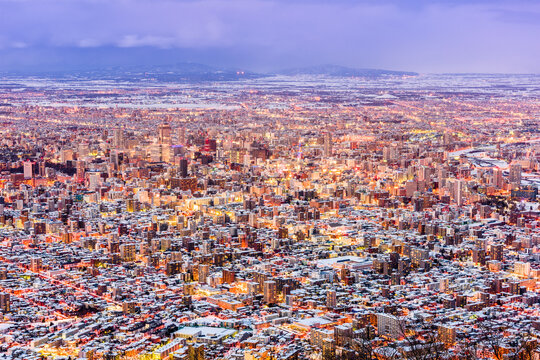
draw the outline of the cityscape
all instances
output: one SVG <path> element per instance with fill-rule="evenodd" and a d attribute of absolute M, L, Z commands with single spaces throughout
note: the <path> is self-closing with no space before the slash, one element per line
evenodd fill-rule
<path fill-rule="evenodd" d="M 0 275 L 3 351 L 10 356 L 27 359 L 55 358 L 116 359 L 231 359 L 426 358 L 468 358 L 483 353 L 524 356 L 524 344 L 537 344 L 539 301 L 539 136 L 540 97 L 536 76 L 452 76 L 394 75 L 377 79 L 327 77 L 322 75 L 293 75 L 208 84 L 128 83 L 79 80 L 9 79 L 2 87 L 2 142 Z M 497 331 L 497 345 L 485 338 Z"/>
<path fill-rule="evenodd" d="M 225 66 L 173 59 L 168 64 L 111 64 L 93 67 L 65 55 L 67 45 L 44 29 L 60 59 L 56 69 L 42 53 L 29 60 L 33 31 L 17 46 L 3 40 L 26 33 L 13 34 L 0 25 L 0 130 L 0 360 L 226 360 L 540 360 L 540 76 L 519 64 L 507 72 L 448 72 L 414 71 L 384 70 L 362 66 L 321 65 L 323 61 L 290 60 L 290 66 L 269 71 L 247 66 Z M 127 55 L 134 46 L 150 52 L 170 51 L 177 43 L 159 38 L 150 35 L 116 47 Z M 80 48 L 107 57 L 95 49 L 103 45 L 85 39 Z M 25 4 L 0 0 L 0 10 Z M 512 56 L 486 65 L 511 64 Z M 290 36 L 301 43 L 300 31 L 292 28 Z M 428 5 L 418 4 L 402 11 L 411 13 Z M 102 33 L 114 32 L 105 18 Z M 211 3 L 205 11 L 227 5 Z M 135 7 L 144 2 L 124 2 Z"/>

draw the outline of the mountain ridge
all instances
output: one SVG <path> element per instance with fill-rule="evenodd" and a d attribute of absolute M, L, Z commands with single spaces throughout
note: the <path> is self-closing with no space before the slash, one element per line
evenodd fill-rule
<path fill-rule="evenodd" d="M 300 75 L 314 75 L 337 77 L 362 77 L 375 78 L 383 76 L 415 76 L 419 74 L 412 72 L 364 68 L 360 69 L 330 64 L 291 68 L 277 71 L 265 72 L 255 72 L 236 67 L 218 67 L 195 62 L 178 62 L 170 65 L 135 65 L 100 67 L 79 70 L 75 69 L 52 69 L 0 72 L 1 76 L 39 76 L 64 78 L 69 77 L 86 77 L 125 80 L 143 80 L 148 79 L 166 82 L 213 81 L 227 81 L 258 78 L 279 75 L 295 76 Z"/>

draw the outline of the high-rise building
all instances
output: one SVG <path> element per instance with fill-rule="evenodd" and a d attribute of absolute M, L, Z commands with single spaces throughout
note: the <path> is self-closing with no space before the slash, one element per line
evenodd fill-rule
<path fill-rule="evenodd" d="M 172 136 L 171 138 L 172 131 L 170 125 L 167 123 L 163 123 L 158 126 L 158 143 L 160 147 L 161 157 L 161 161 L 168 162 L 171 160 L 172 156 L 171 157 L 172 151 Z"/>
<path fill-rule="evenodd" d="M 271 281 L 265 281 L 263 284 L 263 292 L 264 302 L 268 304 L 273 304 L 277 302 L 277 285 L 275 281 L 269 280 Z"/>
<path fill-rule="evenodd" d="M 10 295 L 11 294 L 2 292 L 1 294 L 0 292 L 0 310 L 2 310 L 4 312 L 9 312 L 11 303 L 10 300 Z"/>
<path fill-rule="evenodd" d="M 123 261 L 131 261 L 135 260 L 136 250 L 136 244 L 123 244 L 119 245 L 120 255 Z"/>
<path fill-rule="evenodd" d="M 393 315 L 380 313 L 381 314 L 377 314 L 377 328 L 379 336 L 384 336 L 395 339 L 400 338 L 403 334 L 403 329 L 400 322 L 401 320 L 397 317 Z"/>
<path fill-rule="evenodd" d="M 491 245 L 491 253 L 490 253 L 492 260 L 502 261 L 503 259 L 503 251 L 504 247 L 503 244 L 493 244 L 495 245 Z"/>
<path fill-rule="evenodd" d="M 456 339 L 456 331 L 455 327 L 451 326 L 443 325 L 439 325 L 438 331 L 439 337 L 440 340 L 444 343 L 448 345 L 451 345 L 455 343 Z"/>
<path fill-rule="evenodd" d="M 521 277 L 529 277 L 531 268 L 529 262 L 525 262 L 517 261 L 515 262 L 514 263 L 514 274 L 515 274 Z"/>
<path fill-rule="evenodd" d="M 46 162 L 44 161 L 40 161 L 38 167 L 39 176 L 41 177 L 45 177 L 46 173 Z"/>
<path fill-rule="evenodd" d="M 42 260 L 41 258 L 37 257 L 32 257 L 31 260 L 31 271 L 35 272 L 39 272 L 41 270 Z"/>
<path fill-rule="evenodd" d="M 123 313 L 127 314 L 131 314 L 135 312 L 136 308 L 136 302 L 134 301 L 124 301 L 122 305 L 122 307 Z"/>
<path fill-rule="evenodd" d="M 124 146 L 124 134 L 123 129 L 122 129 L 119 128 L 114 130 L 113 144 L 114 148 L 118 149 L 122 149 Z"/>
<path fill-rule="evenodd" d="M 182 178 L 187 178 L 188 176 L 188 163 L 187 159 L 183 158 L 184 159 L 180 159 L 179 164 L 179 176 Z"/>
<path fill-rule="evenodd" d="M 186 143 L 185 135 L 186 135 L 185 129 L 184 127 L 180 127 L 178 130 L 178 143 L 181 145 L 185 145 Z"/>
<path fill-rule="evenodd" d="M 207 264 L 200 264 L 199 267 L 199 282 L 202 283 L 206 283 L 207 277 L 209 276 L 210 270 L 209 265 Z"/>
<path fill-rule="evenodd" d="M 179 189 L 183 191 L 190 191 L 193 193 L 198 190 L 197 189 L 198 183 L 196 178 L 194 177 L 181 177 L 177 178 L 172 178 L 171 181 L 171 188 L 174 188 Z"/>
<path fill-rule="evenodd" d="M 495 188 L 499 189 L 503 186 L 503 182 L 502 169 L 501 169 L 497 167 L 493 169 L 493 179 L 492 183 Z"/>
<path fill-rule="evenodd" d="M 479 248 L 473 248 L 472 251 L 472 260 L 473 262 L 481 265 L 485 265 L 485 259 L 486 255 L 484 250 Z"/>
<path fill-rule="evenodd" d="M 223 282 L 227 284 L 230 284 L 236 281 L 236 275 L 235 271 L 226 269 L 224 269 L 222 273 L 223 273 Z"/>
<path fill-rule="evenodd" d="M 464 181 L 462 180 L 457 180 L 455 183 L 455 199 L 456 203 L 458 206 L 462 206 L 463 204 L 463 195 Z"/>
<path fill-rule="evenodd" d="M 76 177 L 78 182 L 83 182 L 85 178 L 85 162 L 81 160 L 78 160 L 76 163 Z"/>
<path fill-rule="evenodd" d="M 92 172 L 88 177 L 88 183 L 87 185 L 89 189 L 94 190 L 101 185 L 101 174 L 98 172 Z"/>
<path fill-rule="evenodd" d="M 442 278 L 439 283 L 439 290 L 440 292 L 445 293 L 449 291 L 450 281 L 451 280 L 447 277 L 443 278 Z"/>
<path fill-rule="evenodd" d="M 324 139 L 324 156 L 327 157 L 331 157 L 332 155 L 332 134 L 329 132 L 325 134 Z"/>
<path fill-rule="evenodd" d="M 65 163 L 73 160 L 73 150 L 69 149 L 63 149 L 60 154 L 60 159 L 61 163 Z"/>
<path fill-rule="evenodd" d="M 429 181 L 430 179 L 431 170 L 429 167 L 425 166 L 421 166 L 419 170 L 418 171 L 418 180 L 421 181 Z"/>
<path fill-rule="evenodd" d="M 511 164 L 509 170 L 509 183 L 518 185 L 521 183 L 522 175 L 522 166 L 519 164 Z"/>
<path fill-rule="evenodd" d="M 329 290 L 327 291 L 326 304 L 328 308 L 334 308 L 337 306 L 337 302 L 336 291 L 334 290 Z"/>
<path fill-rule="evenodd" d="M 26 179 L 30 179 L 34 177 L 35 171 L 35 163 L 31 161 L 25 161 L 23 165 L 24 178 Z"/>
<path fill-rule="evenodd" d="M 172 144 L 171 135 L 172 131 L 170 125 L 167 123 L 163 123 L 158 126 L 158 135 L 159 143 L 162 144 L 166 144 L 170 145 Z"/>
<path fill-rule="evenodd" d="M 337 346 L 345 346 L 351 344 L 353 339 L 353 334 L 354 332 L 351 324 L 343 324 L 334 327 L 334 339 Z"/>
<path fill-rule="evenodd" d="M 182 271 L 182 263 L 179 261 L 169 261 L 166 265 L 166 273 L 169 277 L 170 276 L 181 273 Z"/>

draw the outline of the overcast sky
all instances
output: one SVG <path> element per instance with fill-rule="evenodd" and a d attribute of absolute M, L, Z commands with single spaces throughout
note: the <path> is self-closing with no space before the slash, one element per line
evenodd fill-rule
<path fill-rule="evenodd" d="M 85 68 L 121 65 L 169 64 L 179 62 L 199 62 L 217 66 L 238 67 L 259 71 L 309 65 L 336 64 L 361 68 L 376 68 L 425 72 L 481 72 L 540 73 L 540 1 L 526 0 L 241 0 L 0 0 L 0 71 L 30 68 Z"/>

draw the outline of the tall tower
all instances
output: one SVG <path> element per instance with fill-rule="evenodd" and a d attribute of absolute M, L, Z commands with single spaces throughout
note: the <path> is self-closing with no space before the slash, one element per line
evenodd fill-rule
<path fill-rule="evenodd" d="M 520 185 L 522 177 L 522 168 L 520 164 L 511 164 L 509 170 L 509 182 L 513 184 Z"/>
<path fill-rule="evenodd" d="M 185 140 L 186 142 L 185 136 L 186 134 L 185 129 L 184 127 L 180 127 L 178 130 L 178 143 L 181 145 L 185 145 Z"/>
<path fill-rule="evenodd" d="M 497 167 L 493 169 L 493 186 L 498 189 L 499 189 L 503 186 L 503 182 L 502 169 L 501 169 Z"/>
<path fill-rule="evenodd" d="M 9 312 L 11 307 L 10 294 L 8 293 L 0 293 L 0 310 L 2 310 L 4 312 Z"/>
<path fill-rule="evenodd" d="M 327 307 L 330 308 L 335 308 L 337 305 L 337 300 L 336 291 L 334 290 L 328 290 L 327 294 L 326 303 Z"/>
<path fill-rule="evenodd" d="M 23 167 L 24 177 L 26 179 L 30 179 L 34 177 L 35 171 L 34 173 L 35 163 L 29 160 L 23 163 Z"/>
<path fill-rule="evenodd" d="M 161 144 L 166 144 L 170 145 L 172 144 L 171 137 L 171 128 L 169 124 L 167 123 L 163 123 L 158 126 L 158 130 L 159 142 Z"/>
<path fill-rule="evenodd" d="M 114 130 L 113 145 L 116 149 L 122 149 L 124 146 L 124 136 L 123 129 L 119 128 Z"/>
<path fill-rule="evenodd" d="M 324 139 L 324 156 L 327 157 L 331 157 L 332 155 L 332 134 L 329 132 L 325 134 Z"/>
<path fill-rule="evenodd" d="M 199 283 L 206 283 L 208 277 L 210 272 L 210 268 L 208 264 L 200 264 L 199 267 Z"/>
<path fill-rule="evenodd" d="M 172 147 L 171 128 L 168 123 L 163 123 L 158 126 L 158 144 L 160 145 L 161 155 L 161 160 L 167 162 L 171 161 L 171 145 Z"/>
<path fill-rule="evenodd" d="M 180 159 L 179 166 L 179 176 L 182 178 L 187 178 L 188 176 L 188 160 L 184 158 L 182 159 Z"/>
<path fill-rule="evenodd" d="M 263 284 L 263 290 L 264 302 L 268 304 L 272 304 L 276 303 L 277 299 L 277 286 L 275 281 L 265 281 Z"/>
<path fill-rule="evenodd" d="M 455 200 L 458 206 L 462 206 L 463 204 L 463 191 L 464 185 L 463 180 L 459 179 L 458 179 L 455 184 L 456 188 L 455 193 Z"/>
<path fill-rule="evenodd" d="M 39 170 L 39 176 L 41 177 L 45 177 L 46 173 L 46 163 L 43 159 L 43 161 L 39 162 L 39 167 L 38 172 Z"/>
<path fill-rule="evenodd" d="M 79 182 L 83 182 L 85 178 L 85 162 L 82 160 L 77 160 L 76 165 L 76 173 L 77 181 Z"/>

